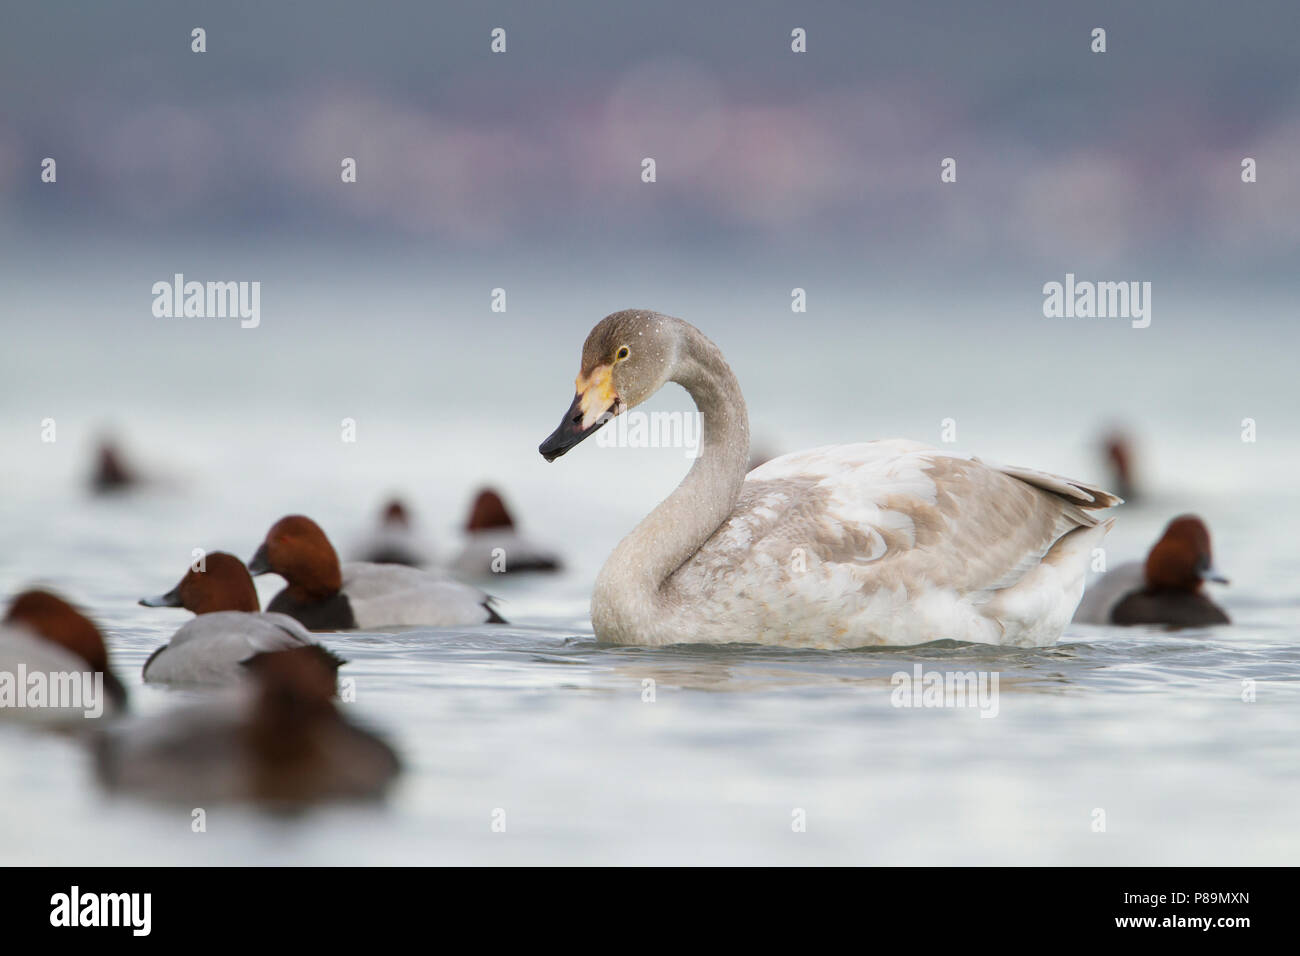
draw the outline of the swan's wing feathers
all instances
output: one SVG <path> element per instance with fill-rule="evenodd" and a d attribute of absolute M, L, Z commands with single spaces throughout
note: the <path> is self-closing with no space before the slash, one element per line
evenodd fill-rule
<path fill-rule="evenodd" d="M 1015 584 L 1069 530 L 1097 522 L 1083 511 L 1082 495 L 1093 509 L 1112 495 L 1036 471 L 999 469 L 914 442 L 884 441 L 816 449 L 772 460 L 749 474 L 733 515 L 684 569 L 719 582 L 723 578 L 791 582 L 804 573 L 827 579 L 828 587 L 841 588 L 847 571 L 864 591 L 891 590 L 905 595 L 937 586 L 964 592 L 990 592 Z"/>
<path fill-rule="evenodd" d="M 990 468 L 1020 480 L 1040 489 L 1060 496 L 1086 509 L 1102 509 L 1112 507 L 1123 503 L 1123 499 L 1100 488 L 1075 480 L 1029 468 L 1018 466 L 1005 466 L 981 461 L 978 457 L 971 461 L 980 462 Z M 1089 523 L 1095 524 L 1098 519 L 1092 518 Z"/>

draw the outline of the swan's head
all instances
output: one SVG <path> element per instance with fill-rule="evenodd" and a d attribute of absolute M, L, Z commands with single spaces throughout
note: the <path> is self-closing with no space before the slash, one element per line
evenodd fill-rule
<path fill-rule="evenodd" d="M 549 462 L 554 460 L 594 433 L 613 417 L 649 398 L 670 379 L 677 352 L 681 322 L 651 311 L 629 310 L 609 315 L 594 327 L 584 343 L 580 370 L 576 380 L 576 394 L 560 425 L 539 447 L 539 451 Z"/>

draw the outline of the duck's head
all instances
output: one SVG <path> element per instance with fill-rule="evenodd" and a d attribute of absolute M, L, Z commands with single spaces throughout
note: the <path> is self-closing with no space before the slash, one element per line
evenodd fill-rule
<path fill-rule="evenodd" d="M 326 599 L 337 593 L 342 586 L 340 566 L 336 551 L 321 528 L 308 517 L 292 514 L 281 519 L 273 525 L 247 566 L 253 576 L 271 572 L 281 575 L 299 596 L 317 600 Z"/>
<path fill-rule="evenodd" d="M 515 526 L 501 496 L 492 488 L 484 488 L 478 494 L 471 509 L 465 530 L 471 533 L 481 531 L 511 529 Z"/>
<path fill-rule="evenodd" d="M 399 498 L 394 497 L 386 503 L 381 516 L 381 522 L 385 527 L 402 528 L 409 528 L 411 524 L 410 514 L 404 502 Z"/>
<path fill-rule="evenodd" d="M 28 590 L 14 597 L 3 623 L 23 628 L 49 642 L 60 646 L 84 660 L 92 670 L 104 674 L 105 689 L 114 702 L 120 706 L 125 704 L 127 695 L 125 688 L 110 669 L 107 649 L 101 633 L 94 623 L 57 595 L 43 590 Z"/>
<path fill-rule="evenodd" d="M 1206 580 L 1226 584 L 1228 580 L 1214 567 L 1209 532 L 1202 520 L 1193 515 L 1182 515 L 1172 520 L 1159 540 L 1148 555 L 1145 565 L 1146 586 L 1155 589 L 1198 591 Z"/>
<path fill-rule="evenodd" d="M 595 432 L 614 416 L 645 401 L 669 380 L 677 357 L 681 322 L 658 313 L 642 310 L 627 310 L 608 315 L 591 330 L 583 346 L 580 370 L 576 379 L 576 394 L 560 425 L 539 447 L 539 452 L 549 461 L 553 461 Z"/>
<path fill-rule="evenodd" d="M 191 567 L 175 588 L 165 594 L 139 600 L 140 605 L 155 607 L 182 607 L 196 614 L 224 611 L 256 612 L 260 610 L 259 600 L 249 572 L 241 560 L 231 554 L 217 551 L 205 555 L 198 568 Z"/>
<path fill-rule="evenodd" d="M 1132 456 L 1131 443 L 1126 434 L 1115 432 L 1105 438 L 1103 444 L 1105 456 L 1117 475 L 1123 480 L 1129 480 L 1132 472 Z"/>
<path fill-rule="evenodd" d="M 294 782 L 296 764 L 312 758 L 311 736 L 314 729 L 339 722 L 340 717 L 332 701 L 336 691 L 336 674 L 340 661 L 323 648 L 314 645 L 258 654 L 242 663 L 252 677 L 257 689 L 244 733 L 267 788 L 262 797 L 273 798 L 288 796 Z"/>
<path fill-rule="evenodd" d="M 256 800 L 282 810 L 295 810 L 321 799 L 342 796 L 380 796 L 401 768 L 396 754 L 381 740 L 348 725 L 334 702 L 337 669 L 341 661 L 318 645 L 255 655 L 245 663 L 257 688 L 241 732 L 249 763 L 251 795 Z"/>
<path fill-rule="evenodd" d="M 303 647 L 256 654 L 241 664 L 253 675 L 261 691 L 261 702 L 285 713 L 295 711 L 301 714 L 332 711 L 337 682 L 337 670 L 345 662 L 318 644 Z"/>
<path fill-rule="evenodd" d="M 112 439 L 104 438 L 100 442 L 96 450 L 94 470 L 92 476 L 92 486 L 99 491 L 111 491 L 127 487 L 135 483 L 136 477 L 131 468 L 125 463 L 125 459 L 119 447 Z"/>
<path fill-rule="evenodd" d="M 1136 488 L 1137 484 L 1135 475 L 1133 442 L 1127 431 L 1116 428 L 1104 436 L 1101 447 L 1119 496 L 1130 502 L 1138 497 Z"/>

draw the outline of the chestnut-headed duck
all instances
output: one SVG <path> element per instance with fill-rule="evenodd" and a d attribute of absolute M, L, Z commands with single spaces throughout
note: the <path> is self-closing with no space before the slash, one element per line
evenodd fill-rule
<path fill-rule="evenodd" d="M 531 572 L 554 572 L 562 569 L 562 562 L 556 554 L 537 545 L 520 535 L 517 531 L 512 517 L 500 495 L 494 489 L 484 488 L 477 494 L 464 529 L 467 536 L 466 544 L 452 564 L 457 572 L 467 575 L 480 575 Z"/>
<path fill-rule="evenodd" d="M 41 722 L 61 721 L 84 717 L 87 712 L 101 708 L 103 714 L 120 713 L 127 705 L 127 690 L 110 667 L 107 649 L 100 631 L 92 621 L 55 594 L 41 590 L 28 590 L 15 597 L 0 625 L 0 716 L 18 716 Z M 52 696 L 57 686 L 69 686 L 64 675 L 84 673 L 102 674 L 103 700 L 56 701 Z M 32 676 L 45 674 L 43 702 L 37 705 L 31 698 L 33 690 Z M 18 686 L 19 667 L 27 674 L 26 686 Z M 27 704 L 18 708 L 17 694 L 27 694 Z"/>
<path fill-rule="evenodd" d="M 418 626 L 450 626 L 505 622 L 491 607 L 491 598 L 479 589 L 429 571 L 399 565 L 356 562 L 340 564 L 336 552 L 321 528 L 308 517 L 293 514 L 274 523 L 248 565 L 252 574 L 276 573 L 286 579 L 287 585 L 272 601 L 268 610 L 288 614 L 313 631 Z"/>
<path fill-rule="evenodd" d="M 1200 627 L 1231 623 L 1228 615 L 1204 593 L 1203 582 L 1229 583 L 1213 566 L 1209 532 L 1202 520 L 1191 514 L 1172 519 L 1144 562 L 1130 562 L 1113 569 L 1089 587 L 1073 619 L 1078 623 L 1124 625 L 1166 625 L 1174 627 Z"/>
<path fill-rule="evenodd" d="M 394 564 L 421 567 L 428 563 L 429 557 L 427 550 L 417 540 L 410 512 L 405 503 L 400 498 L 391 498 L 381 511 L 379 525 L 356 550 L 359 561 L 380 564 Z"/>
<path fill-rule="evenodd" d="M 200 805 L 204 802 L 252 802 L 277 810 L 292 810 L 328 800 L 361 800 L 381 797 L 400 772 L 400 761 L 387 742 L 346 720 L 334 703 L 335 666 L 326 651 L 315 645 L 258 655 L 243 663 L 252 676 L 251 685 L 232 689 L 195 706 L 177 709 L 100 737 L 96 743 L 96 764 L 100 781 L 106 788 L 152 799 Z"/>
<path fill-rule="evenodd" d="M 181 627 L 167 644 L 157 649 L 143 666 L 144 681 L 195 684 L 230 684 L 246 679 L 248 671 L 242 665 L 258 654 L 288 651 L 315 645 L 310 634 L 296 619 L 281 613 L 262 613 L 250 573 L 240 559 L 225 552 L 208 553 L 197 570 L 193 566 L 169 593 L 138 602 L 149 607 L 179 607 L 199 615 Z M 344 662 L 325 651 L 336 670 Z"/>

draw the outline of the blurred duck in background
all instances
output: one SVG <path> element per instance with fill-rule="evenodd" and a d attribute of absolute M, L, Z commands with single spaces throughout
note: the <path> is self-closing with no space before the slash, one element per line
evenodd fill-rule
<path fill-rule="evenodd" d="M 141 479 L 137 472 L 128 464 L 118 444 L 110 438 L 104 438 L 99 442 L 95 455 L 95 462 L 90 481 L 92 492 L 99 494 L 108 494 L 129 490 L 141 485 Z"/>
<path fill-rule="evenodd" d="M 429 563 L 430 553 L 418 540 L 414 532 L 409 509 L 401 499 L 394 497 L 386 503 L 381 513 L 379 525 L 355 550 L 357 560 L 370 563 L 407 565 L 413 567 L 422 567 Z"/>
<path fill-rule="evenodd" d="M 0 627 L 0 718 L 20 719 L 40 724 L 83 723 L 87 713 L 101 708 L 104 715 L 120 714 L 127 706 L 127 691 L 111 669 L 104 639 L 94 623 L 57 595 L 43 590 L 27 590 L 14 598 Z M 98 694 L 98 688 L 77 686 L 71 675 L 86 674 L 102 675 L 102 699 L 88 700 L 88 694 Z"/>
<path fill-rule="evenodd" d="M 336 800 L 372 800 L 383 796 L 400 772 L 400 761 L 386 741 L 344 719 L 334 703 L 335 663 L 323 648 L 308 646 L 289 651 L 257 655 L 243 664 L 253 676 L 252 686 L 233 689 L 197 706 L 175 710 L 98 737 L 95 749 L 98 778 L 107 789 L 163 801 L 190 803 L 254 802 L 276 810 L 295 810 L 317 802 Z"/>
<path fill-rule="evenodd" d="M 1116 428 L 1107 433 L 1102 439 L 1101 447 L 1110 476 L 1110 487 L 1114 488 L 1117 495 L 1130 505 L 1141 499 L 1140 483 L 1137 479 L 1134 458 L 1134 443 L 1131 435 L 1124 429 Z"/>
<path fill-rule="evenodd" d="M 340 565 L 336 551 L 321 528 L 308 517 L 293 514 L 274 523 L 248 565 L 251 574 L 277 573 L 285 579 L 288 585 L 272 601 L 267 611 L 288 614 L 313 631 L 416 626 L 451 626 L 505 622 L 492 608 L 492 598 L 479 589 L 429 571 L 399 565 L 353 562 Z"/>
<path fill-rule="evenodd" d="M 519 534 L 512 517 L 499 493 L 491 488 L 484 488 L 476 495 L 465 529 L 467 540 L 462 550 L 453 562 L 454 571 L 469 576 L 483 576 L 491 574 L 535 572 L 554 572 L 562 569 L 562 562 L 556 554 L 533 543 Z"/>
<path fill-rule="evenodd" d="M 1173 627 L 1200 627 L 1231 623 L 1228 615 L 1204 593 L 1203 584 L 1208 581 L 1227 584 L 1227 579 L 1214 568 L 1208 529 L 1201 519 L 1193 515 L 1183 515 L 1172 520 L 1144 562 L 1128 562 L 1108 572 L 1088 587 L 1073 620 L 1079 623 L 1109 625 L 1165 625 Z"/>
<path fill-rule="evenodd" d="M 248 678 L 248 669 L 243 665 L 257 655 L 295 650 L 315 645 L 309 632 L 295 619 L 282 613 L 262 613 L 252 578 L 240 558 L 220 551 L 206 554 L 198 567 L 191 567 L 176 587 L 161 596 L 139 600 L 143 606 L 184 608 L 199 616 L 182 626 L 167 644 L 154 651 L 143 668 L 145 682 L 156 682 L 215 685 L 236 683 Z M 344 662 L 322 648 L 324 661 L 331 662 L 335 671 Z"/>

